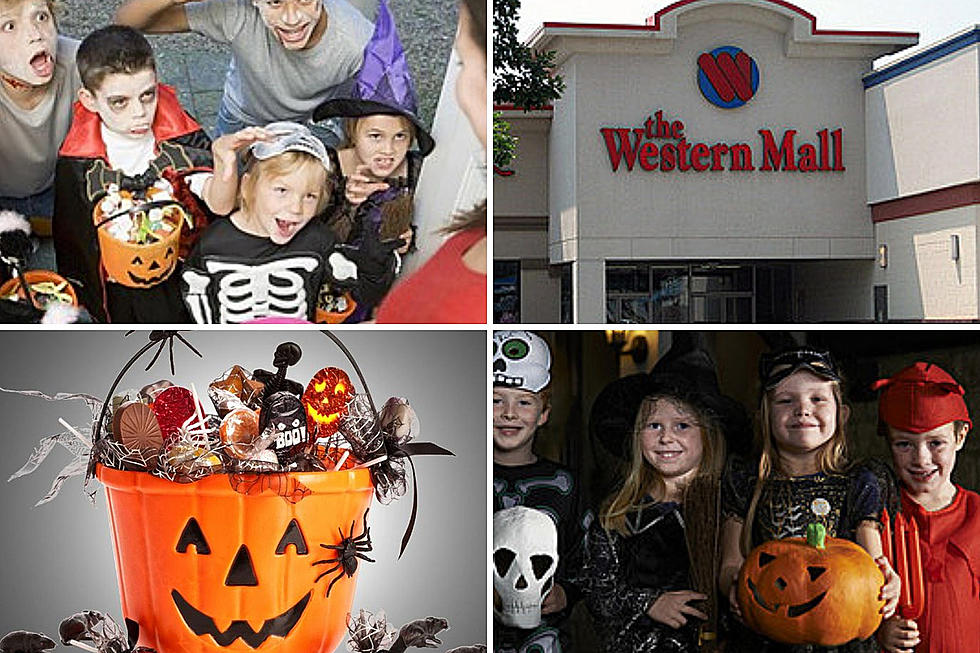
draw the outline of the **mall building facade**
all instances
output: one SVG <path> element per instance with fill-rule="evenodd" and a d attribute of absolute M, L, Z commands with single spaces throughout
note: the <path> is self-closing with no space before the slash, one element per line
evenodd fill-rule
<path fill-rule="evenodd" d="M 917 44 L 917 33 L 819 29 L 815 17 L 783 0 L 681 0 L 656 13 L 642 25 L 546 23 L 529 38 L 531 48 L 557 51 L 557 68 L 567 87 L 555 106 L 529 111 L 497 106 L 520 141 L 512 168 L 495 171 L 493 196 L 495 321 L 604 323 L 858 321 L 978 319 L 977 226 L 980 218 L 980 28 L 976 25 L 873 71 L 872 61 Z"/>

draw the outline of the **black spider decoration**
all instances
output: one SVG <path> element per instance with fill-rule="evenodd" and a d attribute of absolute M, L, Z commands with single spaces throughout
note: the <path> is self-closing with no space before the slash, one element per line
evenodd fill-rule
<path fill-rule="evenodd" d="M 348 536 L 344 536 L 342 530 L 338 527 L 341 538 L 340 543 L 335 545 L 319 544 L 320 547 L 338 552 L 336 557 L 314 561 L 312 565 L 335 563 L 333 566 L 323 572 L 316 578 L 315 582 L 337 570 L 336 576 L 330 583 L 326 592 L 326 597 L 329 597 L 330 592 L 335 583 L 346 574 L 348 578 L 352 577 L 357 570 L 358 558 L 371 562 L 376 562 L 364 554 L 373 550 L 370 538 L 370 530 L 367 524 L 367 516 L 369 509 L 366 509 L 363 517 L 364 531 L 359 535 L 354 537 L 354 527 L 355 523 L 353 520 Z"/>

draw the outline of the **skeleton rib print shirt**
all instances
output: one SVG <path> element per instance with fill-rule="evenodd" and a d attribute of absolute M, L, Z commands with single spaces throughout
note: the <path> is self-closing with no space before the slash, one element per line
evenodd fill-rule
<path fill-rule="evenodd" d="M 227 218 L 211 224 L 186 261 L 182 276 L 183 298 L 195 323 L 240 323 L 266 317 L 285 317 L 313 320 L 319 288 L 327 277 L 326 271 L 327 259 L 334 246 L 334 238 L 323 222 L 315 219 L 308 224 L 285 245 L 277 245 L 267 238 L 254 236 L 241 231 Z"/>

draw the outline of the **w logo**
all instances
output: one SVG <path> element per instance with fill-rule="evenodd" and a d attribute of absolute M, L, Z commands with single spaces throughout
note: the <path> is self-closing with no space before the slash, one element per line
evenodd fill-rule
<path fill-rule="evenodd" d="M 701 92 L 707 100 L 718 107 L 726 109 L 740 107 L 753 97 L 759 85 L 759 70 L 755 61 L 741 49 L 733 46 L 721 46 L 708 53 L 703 53 L 698 58 L 698 85 Z"/>

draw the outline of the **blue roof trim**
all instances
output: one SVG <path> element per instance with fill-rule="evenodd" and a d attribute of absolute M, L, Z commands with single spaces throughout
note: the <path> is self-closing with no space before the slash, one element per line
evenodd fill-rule
<path fill-rule="evenodd" d="M 869 73 L 863 77 L 863 84 L 865 89 L 880 84 L 893 78 L 939 59 L 959 50 L 980 42 L 980 27 L 974 27 L 973 29 L 954 38 L 880 70 Z"/>

